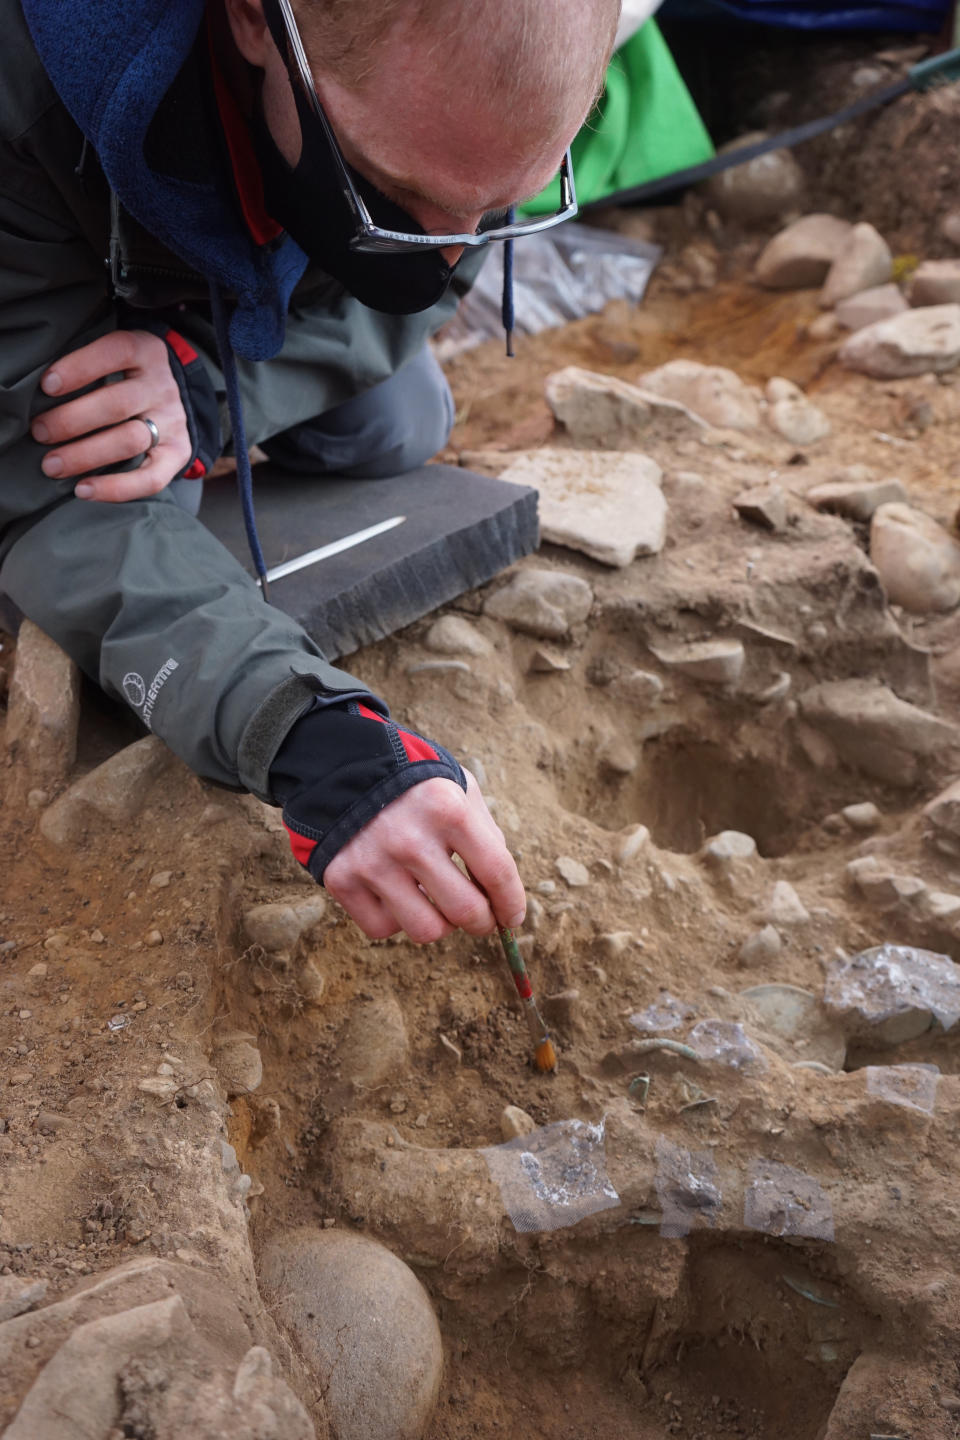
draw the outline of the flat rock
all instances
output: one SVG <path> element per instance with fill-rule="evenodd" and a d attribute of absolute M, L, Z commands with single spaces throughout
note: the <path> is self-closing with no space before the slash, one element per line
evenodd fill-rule
<path fill-rule="evenodd" d="M 570 888 L 580 888 L 589 884 L 589 872 L 584 864 L 572 857 L 566 856 L 558 856 L 555 862 L 555 868 Z"/>
<path fill-rule="evenodd" d="M 949 532 L 924 512 L 903 503 L 888 503 L 879 507 L 872 517 L 870 537 L 870 556 L 891 602 L 915 614 L 947 612 L 960 604 L 960 545 Z"/>
<path fill-rule="evenodd" d="M 19 789 L 25 794 L 28 786 L 56 788 L 66 779 L 76 755 L 79 708 L 80 678 L 77 666 L 54 641 L 29 620 L 24 620 L 19 631 L 13 675 L 9 685 L 5 741 L 17 770 Z"/>
<path fill-rule="evenodd" d="M 773 149 L 711 177 L 702 186 L 709 204 L 727 218 L 748 225 L 761 224 L 778 218 L 800 207 L 805 189 L 805 178 L 803 170 L 789 149 Z M 767 133 L 758 131 L 746 133 L 721 147 L 719 153 L 729 153 L 768 138 Z"/>
<path fill-rule="evenodd" d="M 145 804 L 148 789 L 175 761 L 173 754 L 157 737 L 147 736 L 121 750 L 69 787 L 41 816 L 40 830 L 46 839 L 57 845 L 72 845 L 78 841 L 91 820 L 99 819 L 117 827 L 127 826 L 138 816 Z"/>
<path fill-rule="evenodd" d="M 480 658 L 491 653 L 493 647 L 477 627 L 464 617 L 453 614 L 447 614 L 438 618 L 430 627 L 424 639 L 425 647 L 433 653 L 454 656 L 464 654 Z"/>
<path fill-rule="evenodd" d="M 929 373 L 941 373 L 954 369 L 960 361 L 960 304 L 948 304 L 909 310 L 890 319 L 877 322 L 856 332 L 847 339 L 838 353 L 839 361 L 848 368 L 879 379 L 903 378 Z"/>
<path fill-rule="evenodd" d="M 742 642 L 736 639 L 719 638 L 670 646 L 650 646 L 652 652 L 663 665 L 696 680 L 712 684 L 735 686 L 741 677 L 745 662 L 745 651 Z"/>
<path fill-rule="evenodd" d="M 502 1112 L 500 1119 L 500 1128 L 503 1141 L 507 1142 L 520 1136 L 530 1134 L 537 1128 L 536 1122 L 525 1110 L 513 1105 L 507 1105 Z"/>
<path fill-rule="evenodd" d="M 806 923 L 810 920 L 810 915 L 793 886 L 785 880 L 777 880 L 774 885 L 772 893 L 765 910 L 765 919 L 772 925 L 784 928 Z"/>
<path fill-rule="evenodd" d="M 831 423 L 823 412 L 804 397 L 780 399 L 771 405 L 768 415 L 769 423 L 779 434 L 791 444 L 797 446 L 811 445 L 829 436 L 831 432 Z"/>
<path fill-rule="evenodd" d="M 31 1309 L 45 1298 L 49 1282 L 44 1279 L 28 1279 L 12 1274 L 7 1276 L 0 1275 L 0 1324 Z"/>
<path fill-rule="evenodd" d="M 790 984 L 765 984 L 742 991 L 741 995 L 758 1021 L 761 1037 L 788 1061 L 804 1060 L 821 1062 L 834 1071 L 842 1070 L 846 1054 L 846 1037 L 842 1026 L 813 993 Z"/>
<path fill-rule="evenodd" d="M 813 487 L 805 492 L 805 500 L 818 510 L 835 513 L 857 521 L 868 521 L 881 505 L 907 501 L 907 491 L 899 479 L 848 481 L 836 479 Z"/>
<path fill-rule="evenodd" d="M 897 285 L 891 282 L 863 290 L 839 302 L 836 307 L 835 313 L 837 324 L 847 330 L 856 331 L 876 322 L 894 317 L 906 311 L 909 307 L 905 298 Z"/>
<path fill-rule="evenodd" d="M 502 478 L 511 483 L 528 485 L 538 490 L 541 535 L 544 540 L 581 551 L 601 563 L 617 568 L 626 566 L 639 556 L 659 553 L 666 540 L 667 504 L 660 487 L 662 476 L 660 466 L 648 456 L 634 452 L 575 451 L 545 448 L 527 454 L 515 461 Z"/>
<path fill-rule="evenodd" d="M 960 303 L 960 258 L 922 261 L 914 273 L 910 290 L 910 301 L 913 306 L 920 307 L 953 303 Z"/>
<path fill-rule="evenodd" d="M 780 232 L 766 245 L 756 264 L 755 275 L 757 282 L 766 288 L 777 290 L 790 290 L 820 287 L 853 228 L 849 222 L 828 214 L 812 213 L 793 222 Z"/>
<path fill-rule="evenodd" d="M 820 297 L 820 305 L 826 309 L 832 308 L 841 301 L 861 292 L 889 283 L 892 273 L 892 257 L 889 247 L 876 229 L 866 221 L 853 226 L 832 264 Z"/>
<path fill-rule="evenodd" d="M 708 424 L 719 429 L 750 430 L 760 425 L 760 409 L 755 395 L 732 370 L 679 358 L 641 376 L 640 383 L 643 389 L 678 402 L 691 410 Z"/>
<path fill-rule="evenodd" d="M 733 500 L 733 507 L 743 519 L 770 531 L 782 531 L 786 526 L 788 517 L 787 498 L 781 486 L 774 483 L 750 488 L 739 493 Z"/>
<path fill-rule="evenodd" d="M 401 1007 L 393 994 L 378 999 L 361 1002 L 353 1008 L 336 1052 L 336 1058 L 343 1080 L 357 1089 L 371 1089 L 395 1077 L 407 1068 L 409 1057 L 409 1039 Z"/>
<path fill-rule="evenodd" d="M 843 807 L 840 813 L 851 829 L 861 832 L 869 833 L 877 829 L 882 822 L 882 814 L 876 805 L 871 801 L 853 803 Z"/>
<path fill-rule="evenodd" d="M 726 830 L 708 839 L 702 851 L 703 858 L 709 864 L 722 868 L 734 863 L 753 859 L 757 853 L 757 845 L 753 837 L 743 832 Z"/>
<path fill-rule="evenodd" d="M 569 366 L 546 377 L 545 395 L 550 408 L 575 445 L 591 449 L 637 451 L 649 443 L 654 421 L 667 422 L 677 438 L 699 434 L 705 423 L 683 404 L 643 390 L 616 376 L 594 372 L 575 366 Z"/>
<path fill-rule="evenodd" d="M 593 602 L 593 590 L 582 577 L 544 569 L 526 568 L 516 573 L 507 584 L 486 600 L 483 613 L 507 622 L 515 629 L 546 639 L 557 639 L 567 635 L 571 627 L 587 619 Z"/>
<path fill-rule="evenodd" d="M 338 1440 L 420 1440 L 429 1427 L 437 1403 L 443 1367 L 443 1349 L 439 1327 L 428 1294 L 409 1267 L 378 1242 L 347 1230 L 305 1227 L 283 1231 L 264 1248 L 258 1278 L 275 1317 L 291 1332 L 319 1387 Z"/>
<path fill-rule="evenodd" d="M 927 803 L 922 812 L 925 819 L 935 832 L 954 840 L 960 840 L 960 779 L 954 781 Z"/>
<path fill-rule="evenodd" d="M 821 683 L 799 696 L 799 707 L 804 720 L 828 738 L 842 759 L 860 772 L 897 786 L 913 786 L 921 776 L 928 777 L 932 765 L 955 767 L 960 761 L 960 728 L 896 696 L 887 686 L 864 678 Z"/>

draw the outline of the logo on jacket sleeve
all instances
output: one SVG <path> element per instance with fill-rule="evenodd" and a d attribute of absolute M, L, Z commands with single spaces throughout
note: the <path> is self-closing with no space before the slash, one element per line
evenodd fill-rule
<path fill-rule="evenodd" d="M 170 656 L 156 673 L 148 688 L 141 674 L 129 671 L 123 678 L 122 687 L 125 696 L 132 708 L 141 711 L 141 719 L 149 730 L 151 726 L 152 715 L 159 693 L 172 673 L 179 668 L 179 662 Z"/>

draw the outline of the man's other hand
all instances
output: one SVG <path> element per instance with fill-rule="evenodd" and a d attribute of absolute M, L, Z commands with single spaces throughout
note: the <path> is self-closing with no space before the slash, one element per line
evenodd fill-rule
<path fill-rule="evenodd" d="M 467 793 L 449 779 L 436 778 L 417 784 L 391 803 L 357 833 L 326 867 L 322 883 L 371 939 L 381 939 L 403 930 L 416 944 L 436 941 L 459 927 L 476 936 L 487 934 L 498 925 L 519 926 L 525 913 L 525 894 L 515 863 L 487 807 L 475 778 L 467 771 Z M 453 860 L 459 855 L 473 878 L 468 878 Z"/>
<path fill-rule="evenodd" d="M 118 330 L 62 357 L 46 371 L 40 386 L 46 396 L 70 395 L 120 373 L 124 377 L 53 407 L 34 417 L 30 431 L 37 442 L 51 447 L 42 460 L 42 472 L 53 478 L 86 477 L 74 488 L 78 498 L 114 502 L 143 498 L 160 492 L 192 459 L 187 419 L 177 383 L 172 373 L 164 340 L 146 330 Z M 89 475 L 85 473 L 129 461 L 148 451 L 138 469 L 113 474 Z M 152 434 L 142 417 L 150 418 L 159 433 L 159 442 L 151 449 Z"/>

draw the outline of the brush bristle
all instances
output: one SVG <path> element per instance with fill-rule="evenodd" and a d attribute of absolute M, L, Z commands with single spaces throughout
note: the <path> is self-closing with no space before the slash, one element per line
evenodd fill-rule
<path fill-rule="evenodd" d="M 557 1057 L 553 1044 L 549 1038 L 545 1038 L 541 1043 L 536 1046 L 534 1057 L 535 1068 L 541 1072 L 547 1072 L 554 1071 L 557 1066 Z"/>

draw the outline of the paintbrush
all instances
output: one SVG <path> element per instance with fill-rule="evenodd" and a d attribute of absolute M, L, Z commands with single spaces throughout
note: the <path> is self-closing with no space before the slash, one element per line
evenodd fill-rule
<path fill-rule="evenodd" d="M 518 994 L 522 1002 L 534 1049 L 534 1065 L 539 1072 L 551 1072 L 557 1068 L 556 1051 L 535 1001 L 526 967 L 518 947 L 514 932 L 507 927 L 499 927 L 498 932 L 505 956 L 510 968 Z"/>

